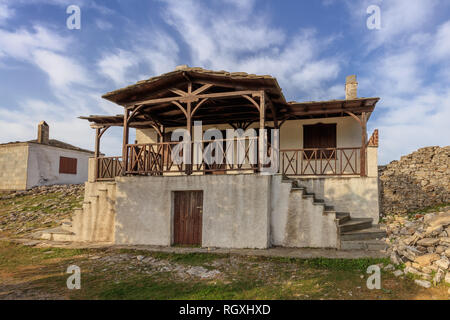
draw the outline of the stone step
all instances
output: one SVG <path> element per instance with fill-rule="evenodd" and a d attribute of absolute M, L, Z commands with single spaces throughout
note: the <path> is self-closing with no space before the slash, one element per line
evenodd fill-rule
<path fill-rule="evenodd" d="M 351 218 L 351 219 L 341 225 L 339 225 L 339 231 L 341 234 L 347 232 L 361 230 L 371 228 L 373 220 L 374 219 L 368 218 Z"/>
<path fill-rule="evenodd" d="M 352 231 L 341 233 L 340 237 L 341 241 L 354 240 L 367 240 L 380 239 L 386 237 L 386 231 L 381 229 L 376 225 L 366 229 Z"/>
<path fill-rule="evenodd" d="M 383 240 L 344 240 L 346 241 L 341 241 L 341 250 L 362 250 L 377 251 L 386 250 L 388 246 Z"/>
<path fill-rule="evenodd" d="M 61 225 L 61 228 L 65 230 L 70 231 L 72 230 L 72 221 L 63 221 Z"/>
<path fill-rule="evenodd" d="M 74 233 L 64 229 L 61 227 L 57 227 L 55 228 L 49 229 L 42 231 L 41 235 L 41 239 L 47 240 L 58 241 L 70 241 L 71 237 L 75 234 Z"/>
<path fill-rule="evenodd" d="M 348 221 L 350 221 L 351 218 L 350 213 L 346 212 L 337 212 L 336 214 L 336 218 L 337 218 L 339 223 L 337 224 L 341 225 Z"/>

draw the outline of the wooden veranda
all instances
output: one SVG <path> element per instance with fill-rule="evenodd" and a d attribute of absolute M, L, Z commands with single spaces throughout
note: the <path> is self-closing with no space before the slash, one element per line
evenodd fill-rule
<path fill-rule="evenodd" d="M 201 162 L 194 165 L 175 165 L 167 155 L 171 152 L 176 142 L 166 141 L 166 133 L 176 128 L 185 128 L 192 135 L 194 121 L 202 121 L 202 125 L 220 125 L 227 124 L 230 128 L 247 130 L 251 125 L 258 129 L 279 129 L 287 120 L 350 116 L 360 124 L 362 131 L 360 148 L 336 148 L 332 150 L 315 149 L 269 150 L 277 153 L 281 163 L 280 173 L 287 175 L 324 175 L 328 174 L 341 175 L 349 174 L 365 176 L 367 137 L 366 123 L 379 98 L 364 98 L 348 100 L 336 100 L 321 102 L 287 102 L 276 79 L 270 76 L 260 76 L 243 73 L 216 72 L 197 68 L 180 67 L 174 71 L 106 94 L 102 97 L 124 107 L 123 115 L 79 117 L 89 121 L 96 131 L 95 154 L 97 161 L 96 175 L 99 180 L 112 178 L 118 175 L 144 174 L 151 175 L 162 175 L 167 172 L 175 172 L 190 174 L 198 172 L 219 171 L 239 172 L 245 170 L 253 172 L 261 171 L 262 165 L 259 160 L 265 156 L 264 136 L 260 135 L 256 140 L 247 140 L 246 147 L 251 143 L 257 144 L 257 165 L 239 166 L 234 165 L 210 166 Z M 108 129 L 114 126 L 123 127 L 123 139 L 121 157 L 100 157 L 100 148 L 101 138 Z M 144 129 L 151 128 L 157 133 L 157 142 L 146 144 L 134 144 L 129 141 L 129 128 Z M 210 142 L 202 141 L 203 145 Z"/>

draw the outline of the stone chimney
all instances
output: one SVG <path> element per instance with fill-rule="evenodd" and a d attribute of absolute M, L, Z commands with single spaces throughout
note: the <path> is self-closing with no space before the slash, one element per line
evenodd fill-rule
<path fill-rule="evenodd" d="M 355 99 L 357 98 L 357 89 L 358 83 L 356 79 L 356 75 L 351 75 L 346 77 L 346 81 L 345 90 L 346 100 Z"/>
<path fill-rule="evenodd" d="M 41 144 L 49 144 L 49 128 L 48 124 L 44 121 L 41 121 L 38 125 L 38 131 L 37 142 Z"/>

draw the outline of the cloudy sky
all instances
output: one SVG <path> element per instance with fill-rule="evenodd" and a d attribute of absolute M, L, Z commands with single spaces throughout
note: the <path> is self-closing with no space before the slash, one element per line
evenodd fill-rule
<path fill-rule="evenodd" d="M 358 75 L 360 97 L 382 97 L 369 123 L 369 134 L 377 127 L 380 131 L 380 163 L 386 163 L 423 146 L 450 145 L 450 2 L 445 0 L 371 0 L 367 1 L 325 0 L 309 1 L 223 0 L 193 1 L 173 0 L 111 0 L 97 1 L 79 0 L 0 0 L 0 142 L 34 139 L 38 121 L 45 120 L 50 124 L 52 137 L 86 148 L 93 148 L 93 131 L 85 121 L 76 118 L 81 115 L 121 113 L 121 108 L 100 98 L 103 93 L 174 69 L 176 65 L 184 64 L 212 69 L 273 75 L 277 78 L 288 100 L 306 101 L 344 98 L 345 75 Z M 120 153 L 121 147 L 120 128 L 105 134 L 102 151 L 112 155 Z M 81 10 L 81 30 L 69 30 L 66 25 L 68 5 L 78 5 Z M 381 30 L 367 28 L 367 8 L 371 5 L 379 5 L 381 16 Z"/>

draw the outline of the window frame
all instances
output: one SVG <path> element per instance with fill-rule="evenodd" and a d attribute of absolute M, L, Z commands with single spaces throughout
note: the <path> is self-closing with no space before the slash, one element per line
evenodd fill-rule
<path fill-rule="evenodd" d="M 67 157 L 63 156 L 60 156 L 59 167 L 59 174 L 64 174 L 77 175 L 78 159 L 76 158 Z"/>
<path fill-rule="evenodd" d="M 315 123 L 317 124 L 303 125 L 303 149 L 337 149 L 337 123 Z M 326 158 L 331 159 L 336 159 L 336 152 L 332 150 L 325 150 L 324 153 Z M 310 159 L 313 155 L 313 150 L 304 150 L 304 159 Z M 320 159 L 322 156 L 321 151 L 316 155 L 315 159 Z"/>

